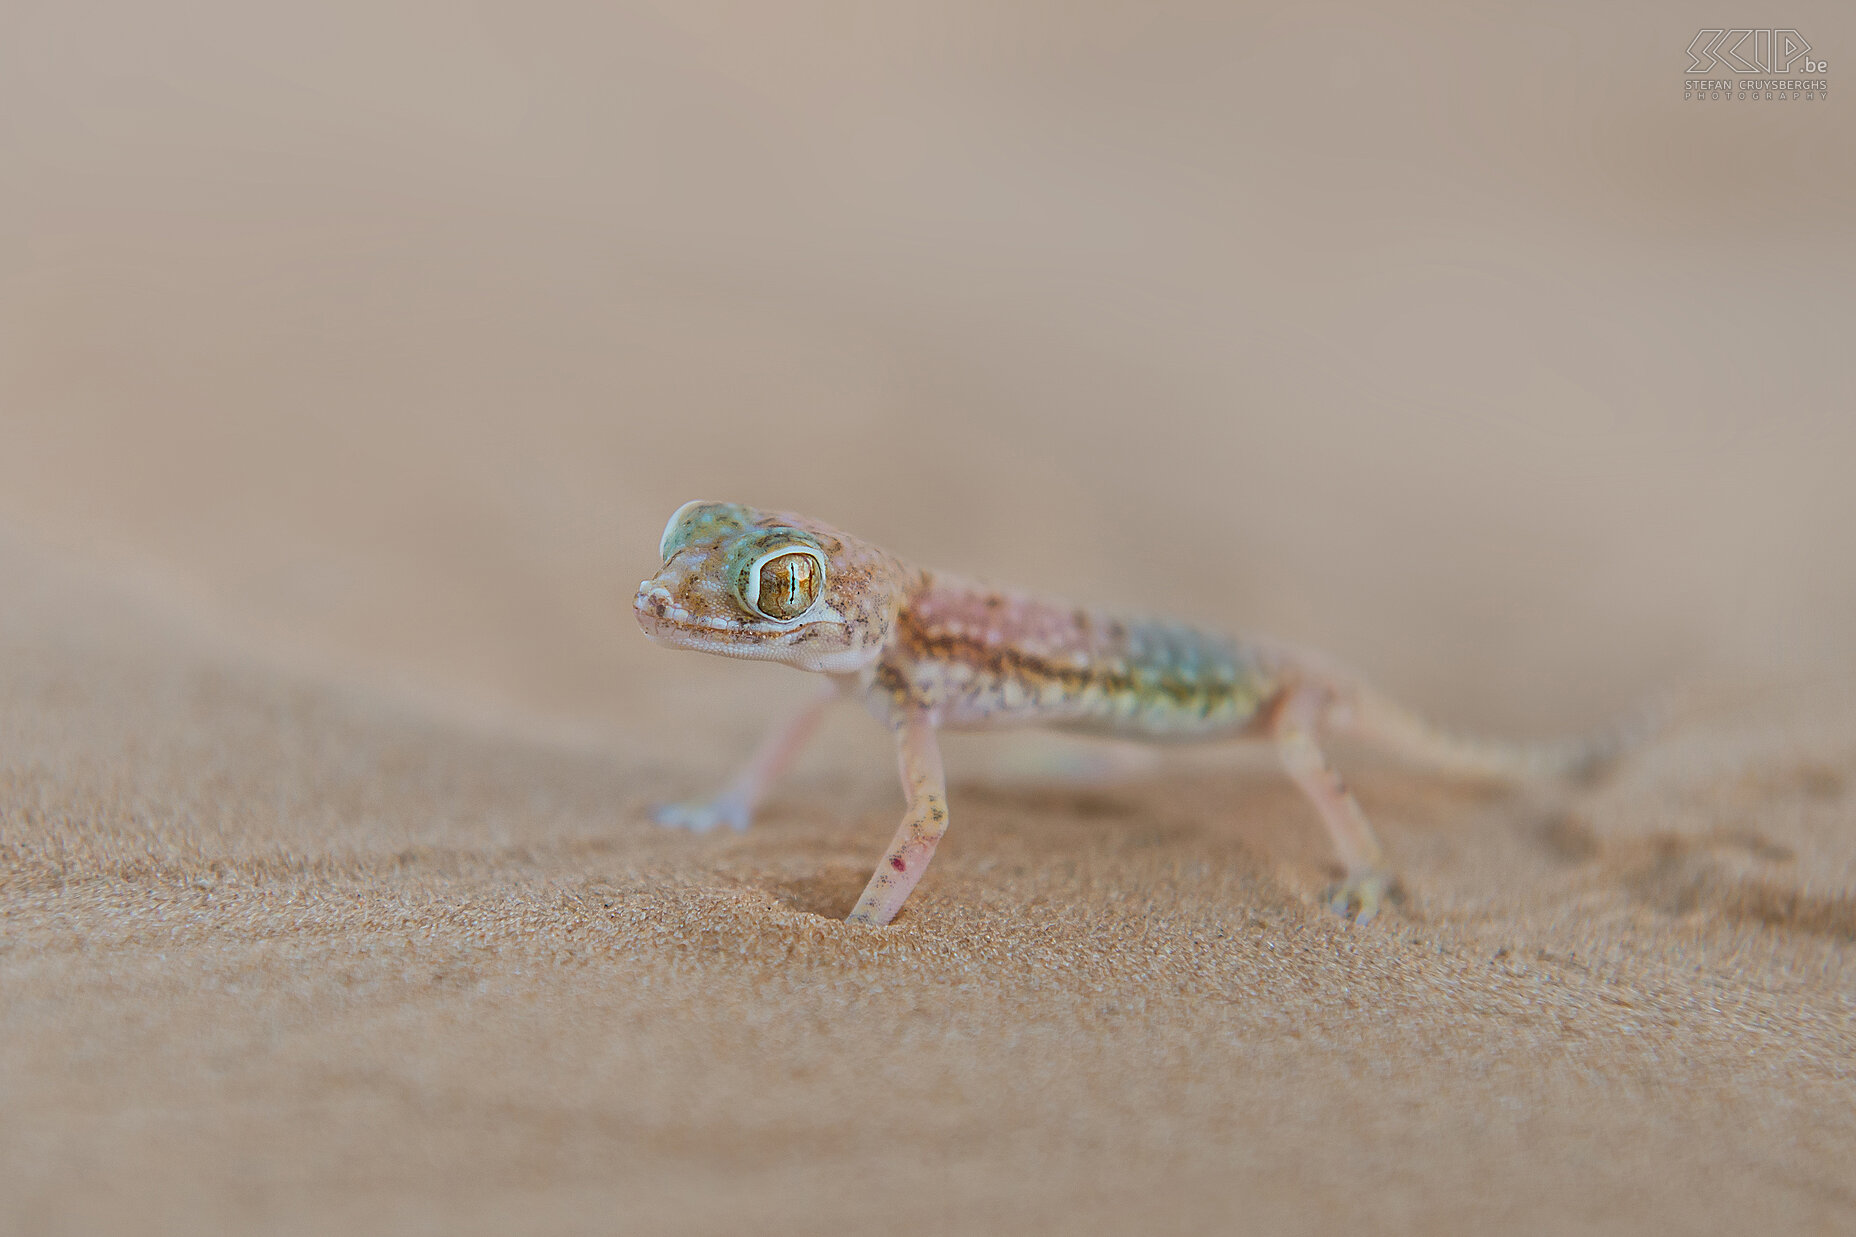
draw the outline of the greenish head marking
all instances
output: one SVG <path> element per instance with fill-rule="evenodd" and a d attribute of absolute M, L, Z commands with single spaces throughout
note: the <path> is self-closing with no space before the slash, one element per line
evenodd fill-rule
<path fill-rule="evenodd" d="M 676 510 L 667 523 L 660 539 L 660 559 L 667 564 L 678 550 L 689 544 L 716 539 L 730 533 L 746 529 L 752 522 L 749 510 L 736 504 L 715 503 L 697 500 L 686 503 Z"/>

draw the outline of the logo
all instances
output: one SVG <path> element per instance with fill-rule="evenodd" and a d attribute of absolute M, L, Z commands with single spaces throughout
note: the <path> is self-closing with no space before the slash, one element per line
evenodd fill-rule
<path fill-rule="evenodd" d="M 1688 46 L 1683 98 L 1689 100 L 1722 101 L 1827 101 L 1827 60 L 1815 57 L 1810 43 L 1794 28 L 1710 28 L 1701 30 Z M 1710 78 L 1710 74 L 1734 75 Z"/>

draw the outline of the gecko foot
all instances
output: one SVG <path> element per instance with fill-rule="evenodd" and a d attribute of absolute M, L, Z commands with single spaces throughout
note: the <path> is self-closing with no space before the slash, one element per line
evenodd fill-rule
<path fill-rule="evenodd" d="M 1345 918 L 1362 926 L 1371 922 L 1385 905 L 1396 898 L 1398 894 L 1396 879 L 1389 873 L 1376 869 L 1368 869 L 1350 875 L 1333 891 L 1328 902 L 1329 909 Z"/>
<path fill-rule="evenodd" d="M 736 831 L 744 831 L 750 823 L 750 810 L 740 801 L 725 796 L 704 802 L 663 804 L 653 806 L 649 813 L 656 823 L 668 827 L 685 829 L 698 833 L 707 832 L 723 824 Z"/>

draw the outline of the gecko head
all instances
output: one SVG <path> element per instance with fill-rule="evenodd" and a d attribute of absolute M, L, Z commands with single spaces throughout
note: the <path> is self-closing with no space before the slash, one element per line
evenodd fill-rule
<path fill-rule="evenodd" d="M 672 514 L 660 541 L 661 570 L 638 587 L 633 610 L 647 637 L 664 644 L 736 657 L 778 661 L 810 671 L 851 673 L 877 659 L 896 613 L 901 569 L 883 552 L 802 516 L 764 513 L 736 504 L 691 501 Z"/>

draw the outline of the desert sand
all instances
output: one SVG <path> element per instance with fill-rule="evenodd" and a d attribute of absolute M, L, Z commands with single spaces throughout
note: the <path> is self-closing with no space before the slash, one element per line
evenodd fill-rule
<path fill-rule="evenodd" d="M 724 5 L 180 8 L 29 7 L 0 37 L 0 1230 L 23 1233 L 1840 1232 L 1856 1229 L 1856 376 L 1851 358 L 1856 152 L 1847 100 L 1684 102 L 1690 8 L 1571 5 L 1526 18 L 1440 5 L 1269 10 L 1025 5 L 788 11 Z M 1095 748 L 999 737 L 950 742 L 952 832 L 891 929 L 842 924 L 900 810 L 890 754 L 872 721 L 843 709 L 747 833 L 693 837 L 651 825 L 648 804 L 711 789 L 807 683 L 795 673 L 651 647 L 627 611 L 668 512 L 695 496 L 808 512 L 930 563 L 1015 585 L 1316 645 L 1452 727 L 1520 738 L 1584 730 L 1663 697 L 1682 702 L 1667 727 L 1594 785 L 1472 786 L 1347 749 L 1341 759 L 1402 874 L 1403 902 L 1364 928 L 1323 909 L 1332 871 L 1311 811 L 1261 751 L 1207 748 L 1100 772 Z M 1838 66 L 1856 40 L 1848 10 L 1814 2 L 1783 14 Z"/>

